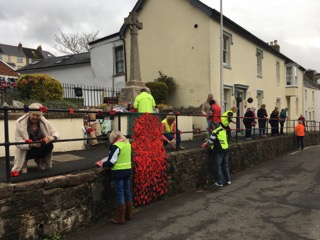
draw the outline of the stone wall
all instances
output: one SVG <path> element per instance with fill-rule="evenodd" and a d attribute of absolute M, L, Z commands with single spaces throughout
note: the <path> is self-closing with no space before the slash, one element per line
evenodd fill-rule
<path fill-rule="evenodd" d="M 88 224 L 105 215 L 111 216 L 116 207 L 116 199 L 112 184 L 111 175 L 109 171 L 98 169 L 75 174 L 70 174 L 20 183 L 0 185 L 0 239 L 10 240 L 23 239 L 39 239 L 43 236 L 47 236 L 54 233 L 66 233 Z M 207 150 L 201 148 L 171 153 L 168 160 L 169 190 L 168 197 L 214 183 L 214 170 L 212 157 Z M 230 165 L 233 173 L 246 169 L 296 148 L 295 136 L 289 135 L 275 138 L 244 142 L 232 145 L 230 152 Z M 305 146 L 316 145 L 320 143 L 320 133 L 308 133 L 305 139 Z"/>

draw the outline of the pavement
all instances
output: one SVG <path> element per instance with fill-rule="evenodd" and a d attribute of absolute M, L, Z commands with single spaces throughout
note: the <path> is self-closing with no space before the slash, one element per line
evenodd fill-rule
<path fill-rule="evenodd" d="M 121 240 L 131 239 L 152 240 L 164 239 L 169 240 L 185 240 L 202 239 L 219 240 L 223 239 L 234 240 L 263 240 L 278 239 L 303 240 L 320 240 L 320 164 L 319 160 L 320 146 L 310 146 L 301 151 L 296 151 L 285 154 L 260 164 L 254 167 L 232 175 L 232 184 L 221 188 L 212 186 L 179 195 L 135 209 L 134 219 L 122 225 L 113 225 L 108 218 L 102 218 L 92 225 L 61 237 L 62 239 L 73 240 L 85 240 L 89 239 L 100 240 L 116 239 Z"/>

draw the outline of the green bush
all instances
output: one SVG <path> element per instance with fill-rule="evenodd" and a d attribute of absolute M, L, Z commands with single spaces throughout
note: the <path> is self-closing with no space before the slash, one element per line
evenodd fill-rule
<path fill-rule="evenodd" d="M 34 99 L 43 102 L 49 100 L 59 100 L 63 99 L 63 88 L 60 82 L 54 79 L 47 75 L 43 74 L 27 74 L 21 76 L 17 81 L 17 88 L 20 94 L 23 99 Z"/>
<path fill-rule="evenodd" d="M 160 78 L 159 76 L 156 80 L 155 78 L 155 82 L 162 82 L 166 84 L 168 88 L 168 94 L 171 95 L 174 93 L 177 87 L 177 85 L 174 78 L 168 76 L 163 74 L 160 70 L 159 72 Z"/>
<path fill-rule="evenodd" d="M 147 84 L 146 82 L 146 87 L 148 87 L 150 89 L 151 93 L 155 100 L 156 104 L 166 103 L 168 94 L 168 88 L 166 84 L 162 82 L 148 82 Z"/>

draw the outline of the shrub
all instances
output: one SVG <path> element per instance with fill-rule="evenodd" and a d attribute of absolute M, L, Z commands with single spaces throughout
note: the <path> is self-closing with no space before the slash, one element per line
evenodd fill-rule
<path fill-rule="evenodd" d="M 63 89 L 61 83 L 57 80 L 54 79 L 47 75 L 43 74 L 27 74 L 21 76 L 17 81 L 17 88 L 20 94 L 23 99 L 35 99 L 43 102 L 49 100 L 61 100 L 63 97 Z"/>
<path fill-rule="evenodd" d="M 166 103 L 168 94 L 168 88 L 166 84 L 162 82 L 148 82 L 147 84 L 146 82 L 146 87 L 148 87 L 150 89 L 151 93 L 155 100 L 156 104 L 165 103 Z"/>
<path fill-rule="evenodd" d="M 155 78 L 155 82 L 162 82 L 166 84 L 168 88 L 168 94 L 171 95 L 174 93 L 177 87 L 177 85 L 174 78 L 168 76 L 163 74 L 160 70 L 159 72 L 160 78 L 159 76 L 156 80 Z"/>

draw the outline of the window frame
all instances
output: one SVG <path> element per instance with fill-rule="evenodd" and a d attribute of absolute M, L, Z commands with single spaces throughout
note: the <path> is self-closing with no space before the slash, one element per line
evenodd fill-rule
<path fill-rule="evenodd" d="M 286 67 L 286 86 L 289 87 L 287 86 L 292 86 L 297 87 L 298 85 L 298 75 L 297 66 L 294 64 L 287 64 Z M 290 71 L 290 74 L 288 74 L 288 69 L 292 69 Z"/>
<path fill-rule="evenodd" d="M 229 33 L 225 31 L 223 31 L 223 66 L 229 68 L 231 68 L 231 46 L 233 43 L 232 34 Z"/>
<path fill-rule="evenodd" d="M 277 60 L 276 63 L 276 85 L 279 86 L 280 84 L 280 61 Z"/>
<path fill-rule="evenodd" d="M 124 47 L 123 45 L 119 45 L 114 47 L 114 71 L 116 76 L 120 75 L 124 75 L 125 73 L 124 53 Z M 121 52 L 120 56 L 119 53 L 119 52 Z M 121 56 L 120 58 L 118 57 Z"/>
<path fill-rule="evenodd" d="M 257 48 L 256 51 L 257 67 L 257 77 L 262 78 L 262 64 L 263 56 L 263 52 L 262 50 Z"/>

